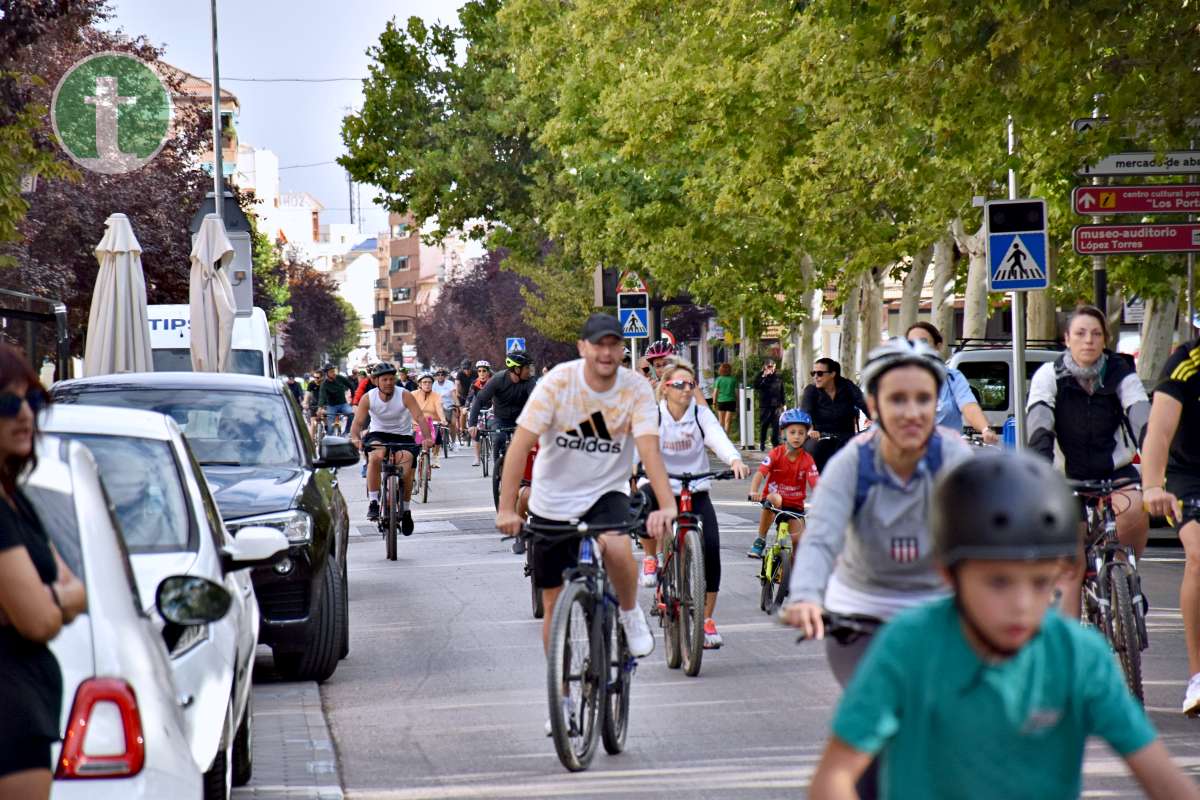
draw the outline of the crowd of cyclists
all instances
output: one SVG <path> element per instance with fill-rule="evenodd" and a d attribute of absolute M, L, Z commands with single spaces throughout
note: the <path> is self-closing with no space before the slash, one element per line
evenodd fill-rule
<path fill-rule="evenodd" d="M 504 446 L 496 527 L 514 537 L 525 525 L 584 521 L 593 530 L 626 526 L 632 509 L 644 506 L 645 551 L 640 570 L 628 535 L 599 535 L 601 555 L 619 603 L 618 621 L 634 657 L 652 653 L 655 641 L 637 598 L 638 584 L 654 586 L 663 562 L 659 545 L 676 520 L 680 481 L 669 476 L 708 471 L 710 453 L 749 483 L 748 501 L 764 505 L 750 557 L 760 557 L 776 510 L 792 511 L 803 520 L 792 527 L 794 560 L 779 620 L 824 643 L 831 672 L 845 690 L 813 786 L 813 797 L 956 796 L 1055 796 L 1078 793 L 1084 739 L 1099 734 L 1124 758 L 1150 797 L 1200 797 L 1195 788 L 1170 761 L 1102 639 L 1076 625 L 1083 574 L 1080 503 L 1053 464 L 1057 450 L 1066 479 L 1140 478 L 1142 488 L 1122 489 L 1116 504 L 1118 537 L 1139 556 L 1146 543 L 1149 511 L 1178 528 L 1187 556 L 1181 598 L 1191 676 L 1181 710 L 1200 716 L 1200 415 L 1200 339 L 1175 351 L 1151 402 L 1128 357 L 1107 349 L 1107 322 L 1101 311 L 1081 306 L 1068 318 L 1063 354 L 1034 373 L 1029 392 L 1029 455 L 969 446 L 959 434 L 969 424 L 985 446 L 999 443 L 963 375 L 941 360 L 941 332 L 924 321 L 869 353 L 856 385 L 833 359 L 818 359 L 797 407 L 770 409 L 772 446 L 752 471 L 704 396 L 695 369 L 666 342 L 654 343 L 634 367 L 616 318 L 594 313 L 580 330 L 579 357 L 533 377 L 533 362 L 523 350 L 509 353 L 500 372 L 484 359 L 420 375 L 415 382 L 391 364 L 379 364 L 355 386 L 330 368 L 310 382 L 305 402 L 319 423 L 350 414 L 352 441 L 365 444 L 374 437 L 410 446 L 397 457 L 409 467 L 418 448 L 433 442 L 437 429 L 474 440 L 476 466 L 483 417 Z M 705 587 L 704 648 L 724 645 L 714 619 L 721 578 L 719 523 L 706 480 L 691 484 L 691 507 L 702 523 Z M 545 646 L 564 574 L 578 556 L 578 540 L 531 544 L 532 581 L 543 594 Z M 378 514 L 378 454 L 367 468 L 371 515 Z M 1016 773 L 1005 767 L 1014 755 L 1041 766 Z M 837 620 L 871 619 L 848 636 Z M 757 381 L 767 387 L 778 378 L 770 361 Z M 403 532 L 412 533 L 408 478 Z M 946 770 L 926 769 L 935 751 Z M 723 412 L 717 384 L 711 406 Z"/>

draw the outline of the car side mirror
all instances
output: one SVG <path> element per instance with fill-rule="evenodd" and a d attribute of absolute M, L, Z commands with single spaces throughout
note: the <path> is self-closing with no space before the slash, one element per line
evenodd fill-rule
<path fill-rule="evenodd" d="M 248 526 L 238 530 L 232 541 L 226 545 L 221 554 L 222 571 L 227 572 L 273 564 L 279 556 L 286 554 L 288 547 L 288 541 L 284 534 L 275 528 L 263 526 Z"/>
<path fill-rule="evenodd" d="M 358 449 L 347 438 L 331 436 L 325 436 L 320 443 L 318 457 L 313 466 L 319 468 L 331 468 L 350 467 L 355 465 L 359 462 L 360 456 Z"/>
<path fill-rule="evenodd" d="M 156 593 L 156 607 L 159 613 L 166 621 L 182 626 L 202 625 L 220 620 L 229 610 L 232 600 L 231 596 L 221 585 L 199 576 L 179 575 L 165 578 L 158 586 Z"/>

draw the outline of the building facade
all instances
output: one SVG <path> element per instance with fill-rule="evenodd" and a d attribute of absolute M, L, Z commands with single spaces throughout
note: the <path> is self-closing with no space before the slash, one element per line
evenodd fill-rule
<path fill-rule="evenodd" d="M 411 366 L 415 365 L 415 327 L 418 314 L 418 294 L 421 282 L 421 245 L 419 232 L 411 218 L 392 213 L 388 219 L 389 229 L 377 236 L 378 277 L 376 281 L 374 327 L 376 338 L 376 349 L 380 358 Z"/>

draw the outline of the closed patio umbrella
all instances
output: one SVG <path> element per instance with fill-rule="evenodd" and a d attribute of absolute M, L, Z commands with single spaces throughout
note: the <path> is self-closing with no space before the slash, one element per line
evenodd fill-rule
<path fill-rule="evenodd" d="M 117 212 L 107 219 L 105 233 L 94 251 L 100 266 L 91 304 L 83 364 L 83 376 L 90 376 L 126 372 L 153 371 L 152 351 L 150 346 L 145 281 L 141 263 L 141 249 L 126 215 Z"/>
<path fill-rule="evenodd" d="M 236 302 L 226 269 L 234 258 L 234 252 L 221 220 L 216 214 L 208 214 L 204 219 L 191 253 L 190 293 L 191 351 L 193 369 L 198 372 L 223 372 L 227 370 L 231 354 L 233 325 L 236 312 Z"/>

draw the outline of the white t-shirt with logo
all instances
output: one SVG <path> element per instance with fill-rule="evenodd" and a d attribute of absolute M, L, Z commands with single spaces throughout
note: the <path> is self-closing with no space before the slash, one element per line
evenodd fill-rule
<path fill-rule="evenodd" d="M 606 392 L 594 392 L 585 381 L 583 359 L 559 364 L 539 381 L 517 421 L 518 426 L 539 436 L 539 450 L 534 463 L 530 509 L 537 516 L 553 520 L 569 521 L 586 513 L 601 496 L 612 491 L 628 492 L 635 451 L 634 438 L 658 434 L 658 410 L 651 387 L 645 378 L 626 368 L 619 368 L 614 386 Z"/>

